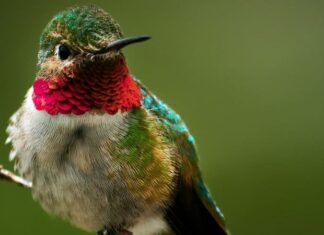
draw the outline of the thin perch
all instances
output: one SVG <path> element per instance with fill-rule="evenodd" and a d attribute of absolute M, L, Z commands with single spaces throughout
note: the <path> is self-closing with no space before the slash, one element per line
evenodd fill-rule
<path fill-rule="evenodd" d="M 24 179 L 23 178 L 16 175 L 8 170 L 4 169 L 2 165 L 0 165 L 0 179 L 2 179 L 19 185 L 26 188 L 31 188 L 32 186 L 32 182 L 30 182 Z"/>

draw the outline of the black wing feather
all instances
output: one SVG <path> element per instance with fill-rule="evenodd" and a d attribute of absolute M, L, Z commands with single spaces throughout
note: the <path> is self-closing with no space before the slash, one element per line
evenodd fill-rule
<path fill-rule="evenodd" d="M 228 233 L 224 230 L 223 226 L 218 223 L 210 213 L 202 202 L 200 198 L 197 194 L 195 189 L 190 186 L 180 182 L 178 185 L 178 190 L 174 199 L 173 203 L 168 210 L 166 214 L 165 218 L 170 227 L 172 228 L 176 235 L 228 235 Z"/>

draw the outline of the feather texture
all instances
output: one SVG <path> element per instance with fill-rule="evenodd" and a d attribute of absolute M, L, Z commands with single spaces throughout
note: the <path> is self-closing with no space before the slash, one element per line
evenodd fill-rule
<path fill-rule="evenodd" d="M 206 234 L 224 235 L 228 234 L 225 228 L 223 213 L 216 204 L 202 178 L 198 165 L 198 159 L 194 139 L 187 127 L 178 114 L 161 101 L 138 81 L 137 82 L 142 87 L 143 105 L 156 116 L 158 121 L 162 122 L 164 126 L 163 134 L 176 143 L 178 168 L 179 175 L 177 182 L 176 188 L 173 194 L 173 202 L 168 209 L 165 217 L 169 224 L 177 235 Z"/>

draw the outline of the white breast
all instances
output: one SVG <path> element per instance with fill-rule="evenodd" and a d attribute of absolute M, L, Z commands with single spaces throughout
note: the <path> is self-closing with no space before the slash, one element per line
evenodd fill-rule
<path fill-rule="evenodd" d="M 101 114 L 103 115 L 85 114 L 80 116 L 70 115 L 50 115 L 43 111 L 36 110 L 32 100 L 32 90 L 29 90 L 22 108 L 17 112 L 8 130 L 15 154 L 18 161 L 17 168 L 22 175 L 33 183 L 32 189 L 34 198 L 39 201 L 46 211 L 68 220 L 77 226 L 89 231 L 101 230 L 105 225 L 121 223 L 125 217 L 135 216 L 139 209 L 135 207 L 122 211 L 123 205 L 134 202 L 125 185 L 120 179 L 123 166 L 114 162 L 108 150 L 108 146 L 122 138 L 126 131 L 127 126 L 125 113 L 119 113 L 115 115 Z M 80 129 L 82 137 L 77 136 Z M 113 178 L 109 179 L 107 174 L 111 174 Z M 116 217 L 118 209 L 121 215 Z"/>
<path fill-rule="evenodd" d="M 41 204 L 44 209 L 50 213 L 63 217 L 79 227 L 89 231 L 98 231 L 110 224 L 120 224 L 124 223 L 135 224 L 130 230 L 135 235 L 151 235 L 170 230 L 161 215 L 156 215 L 144 204 L 135 200 L 119 176 L 124 171 L 124 167 L 114 163 L 112 157 L 106 149 L 107 145 L 111 144 L 124 137 L 128 127 L 126 113 L 118 113 L 114 115 L 104 114 L 100 115 L 86 114 L 80 116 L 68 115 L 50 115 L 43 111 L 36 110 L 32 100 L 32 88 L 27 93 L 23 107 L 14 115 L 8 128 L 9 138 L 13 145 L 12 157 L 16 156 L 18 160 L 18 169 L 22 175 L 33 182 L 33 195 Z M 82 129 L 83 140 L 76 140 L 73 134 Z M 107 175 L 115 175 L 115 179 L 108 179 Z M 134 205 L 132 208 L 125 205 Z"/>
<path fill-rule="evenodd" d="M 13 146 L 13 150 L 10 155 L 10 159 L 12 160 L 17 156 L 19 160 L 18 170 L 23 174 L 28 171 L 28 168 L 35 152 L 40 153 L 45 152 L 51 148 L 59 148 L 60 145 L 64 145 L 66 141 L 66 136 L 70 135 L 72 131 L 81 126 L 85 126 L 94 131 L 87 132 L 87 138 L 97 140 L 103 139 L 110 140 L 116 140 L 122 137 L 123 132 L 127 127 L 127 123 L 125 123 L 125 113 L 118 113 L 114 115 L 104 114 L 96 115 L 87 113 L 79 116 L 73 115 L 50 115 L 43 111 L 36 110 L 32 100 L 32 89 L 30 89 L 27 94 L 22 108 L 12 116 L 11 123 L 8 128 L 7 131 L 9 135 L 7 142 L 12 142 Z"/>

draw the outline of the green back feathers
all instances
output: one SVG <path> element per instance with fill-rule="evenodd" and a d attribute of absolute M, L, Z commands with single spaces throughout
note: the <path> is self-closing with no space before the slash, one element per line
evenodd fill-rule
<path fill-rule="evenodd" d="M 92 50 L 101 48 L 110 42 L 123 37 L 122 30 L 118 23 L 105 11 L 95 6 L 83 6 L 81 7 L 74 7 L 58 13 L 48 24 L 45 28 L 41 36 L 40 41 L 39 62 L 43 61 L 45 58 L 54 54 L 55 46 L 61 43 L 65 43 L 74 48 L 85 50 Z"/>

